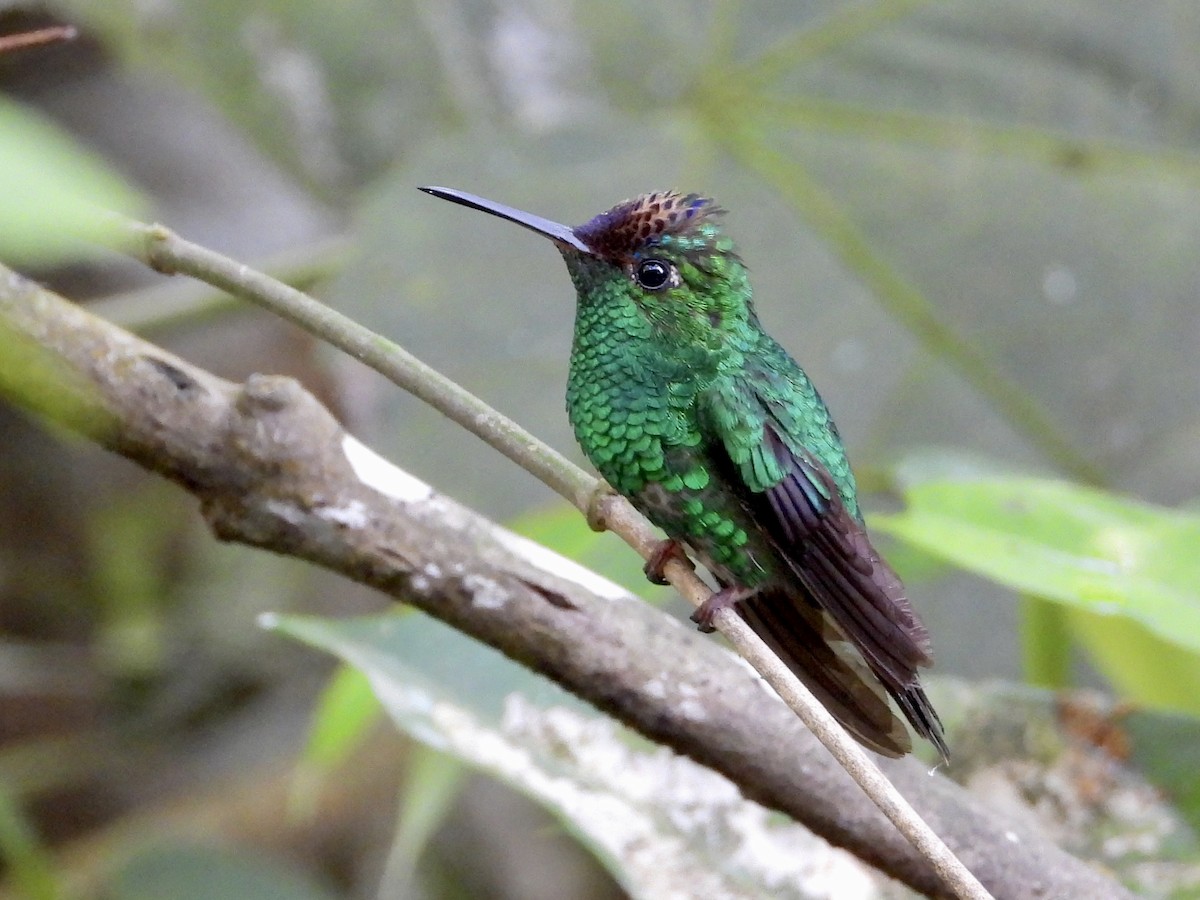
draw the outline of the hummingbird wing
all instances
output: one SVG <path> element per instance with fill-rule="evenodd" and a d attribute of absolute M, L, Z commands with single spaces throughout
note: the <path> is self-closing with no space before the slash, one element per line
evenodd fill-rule
<path fill-rule="evenodd" d="M 755 452 L 771 456 L 783 474 L 777 482 L 752 495 L 751 502 L 759 521 L 775 539 L 775 545 L 793 572 L 857 646 L 872 669 L 888 685 L 902 689 L 914 680 L 917 668 L 933 662 L 928 634 L 910 605 L 900 579 L 875 550 L 862 523 L 848 511 L 827 468 L 807 450 L 793 451 L 773 421 L 764 422 L 762 446 Z"/>
<path fill-rule="evenodd" d="M 928 633 L 910 605 L 900 579 L 874 549 L 862 523 L 846 509 L 830 475 L 819 460 L 806 453 L 792 454 L 772 426 L 765 426 L 764 452 L 775 452 L 780 462 L 789 466 L 780 482 L 750 497 L 754 516 L 783 539 L 773 539 L 777 550 L 813 602 L 825 610 L 862 655 L 866 665 L 899 706 L 916 731 L 935 746 L 944 760 L 949 758 L 940 721 L 919 680 L 918 669 L 933 662 Z"/>
<path fill-rule="evenodd" d="M 796 625 L 796 614 L 785 607 L 813 603 L 828 615 L 837 626 L 831 630 L 848 638 L 887 693 L 893 697 L 915 729 L 946 755 L 940 722 L 919 682 L 918 669 L 933 662 L 928 633 L 909 603 L 900 579 L 874 548 L 861 521 L 847 507 L 826 464 L 797 438 L 799 415 L 780 398 L 782 392 L 772 389 L 780 373 L 748 371 L 736 384 L 709 396 L 710 419 L 719 441 L 714 451 L 721 456 L 746 508 L 802 590 L 786 604 L 775 597 L 752 606 L 763 631 L 780 632 Z M 786 659 L 802 652 L 793 646 L 805 637 L 799 633 L 779 654 Z"/>

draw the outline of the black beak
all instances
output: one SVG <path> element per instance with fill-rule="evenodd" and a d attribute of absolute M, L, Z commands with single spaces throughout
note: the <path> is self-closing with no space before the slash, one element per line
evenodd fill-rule
<path fill-rule="evenodd" d="M 419 189 L 431 195 L 511 221 L 560 244 L 564 244 L 586 254 L 591 254 L 590 248 L 576 236 L 572 228 L 514 208 L 461 191 L 435 186 L 419 187 Z"/>

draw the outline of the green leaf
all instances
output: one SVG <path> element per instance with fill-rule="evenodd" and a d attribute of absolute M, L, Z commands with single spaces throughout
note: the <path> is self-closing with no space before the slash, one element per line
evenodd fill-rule
<path fill-rule="evenodd" d="M 1200 608 L 1200 517 L 1053 480 L 1026 478 L 994 478 L 971 480 L 941 480 L 915 484 L 906 490 L 907 509 L 901 514 L 874 517 L 877 528 L 970 571 L 1027 594 L 1070 606 L 1072 634 L 1084 641 L 1115 685 L 1136 700 L 1200 714 Z"/>
<path fill-rule="evenodd" d="M 805 896 L 804 881 L 822 844 L 803 829 L 745 800 L 727 780 L 665 749 L 653 746 L 582 704 L 546 680 L 425 616 L 387 616 L 334 621 L 303 617 L 273 617 L 264 624 L 339 656 L 364 671 L 397 725 L 417 740 L 505 781 L 542 803 L 592 850 L 633 897 L 694 896 L 784 897 Z M 848 885 L 867 877 L 845 856 L 833 856 L 819 863 Z"/>
<path fill-rule="evenodd" d="M 44 265 L 78 257 L 87 251 L 87 243 L 111 244 L 120 240 L 122 230 L 113 210 L 132 215 L 145 205 L 139 195 L 108 167 L 48 121 L 16 104 L 0 100 L 0 197 L 0 258 L 20 264 Z"/>
<path fill-rule="evenodd" d="M 1026 682 L 1034 686 L 1056 689 L 1067 687 L 1069 683 L 1071 634 L 1066 613 L 1062 606 L 1034 596 L 1023 596 L 1021 600 L 1021 624 L 1022 662 Z"/>
<path fill-rule="evenodd" d="M 318 701 L 308 742 L 302 757 L 304 762 L 319 769 L 327 771 L 344 760 L 359 743 L 364 733 L 377 719 L 381 709 L 368 681 L 361 671 L 349 666 L 340 666 L 331 678 Z"/>
<path fill-rule="evenodd" d="M 362 672 L 350 666 L 342 665 L 334 672 L 317 702 L 305 748 L 299 759 L 289 798 L 290 813 L 302 818 L 313 814 L 322 782 L 361 745 L 382 711 L 378 700 Z"/>
<path fill-rule="evenodd" d="M 1200 717 L 1200 661 L 1195 653 L 1152 633 L 1143 626 L 1126 618 L 1092 614 L 1079 610 L 1069 610 L 1069 626 L 1074 637 L 1087 648 L 1095 664 L 1108 678 L 1122 696 L 1142 701 L 1163 709 L 1187 712 Z"/>
<path fill-rule="evenodd" d="M 379 891 L 380 896 L 404 897 L 411 894 L 418 862 L 429 840 L 443 821 L 457 799 L 465 781 L 466 767 L 458 758 L 415 743 L 409 758 L 405 782 L 401 790 L 401 800 L 396 833 Z"/>

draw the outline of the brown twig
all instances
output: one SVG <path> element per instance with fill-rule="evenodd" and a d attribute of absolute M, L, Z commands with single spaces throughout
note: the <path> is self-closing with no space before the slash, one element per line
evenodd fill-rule
<path fill-rule="evenodd" d="M 77 30 L 74 26 L 66 25 L 44 27 L 33 31 L 0 36 L 0 53 L 21 49 L 72 40 L 78 36 Z"/>

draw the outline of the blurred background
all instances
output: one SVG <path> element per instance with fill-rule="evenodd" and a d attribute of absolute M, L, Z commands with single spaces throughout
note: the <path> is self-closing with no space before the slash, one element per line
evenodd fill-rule
<path fill-rule="evenodd" d="M 25 125 L 0 127 L 0 155 L 47 127 L 79 160 L 114 175 L 134 212 L 294 283 L 393 339 L 579 461 L 562 403 L 574 308 L 572 287 L 552 246 L 522 230 L 417 193 L 423 183 L 460 188 L 575 224 L 639 192 L 677 188 L 717 197 L 753 278 L 760 318 L 811 374 L 834 412 L 874 514 L 897 516 L 908 487 L 947 475 L 1033 474 L 1180 510 L 1180 537 L 1162 580 L 1193 617 L 1200 615 L 1193 556 L 1200 459 L 1200 6 L 1189 0 L 770 2 L 451 0 L 216 2 L 0 2 L 0 35 L 61 21 L 81 29 L 76 42 L 0 56 L 0 91 Z M 363 678 L 255 621 L 265 611 L 337 617 L 385 613 L 383 599 L 296 561 L 215 543 L 187 495 L 128 464 L 0 405 L 0 872 L 12 897 L 615 897 L 640 890 L 585 824 L 548 812 L 462 754 L 438 754 L 384 724 Z M 296 375 L 371 447 L 459 501 L 584 560 L 682 617 L 669 592 L 639 583 L 641 563 L 612 540 L 592 536 L 536 481 L 377 376 L 264 313 L 103 252 L 24 259 L 10 248 L 5 261 L 104 316 L 229 379 L 265 372 Z M 918 540 L 886 543 L 935 639 L 934 691 L 991 681 L 1089 685 L 1176 715 L 1153 720 L 1171 738 L 1144 744 L 1182 816 L 1171 830 L 1180 856 L 1195 858 L 1194 721 L 1187 700 L 1158 703 L 1139 661 L 1162 655 L 1139 631 L 1097 632 L 1007 582 L 954 568 Z M 523 677 L 484 651 L 408 616 L 405 648 L 437 646 L 469 707 L 475 681 Z M 1187 616 L 1175 622 L 1188 640 L 1166 694 L 1191 696 L 1200 628 Z M 819 896 L 760 884 L 745 895 Z"/>

